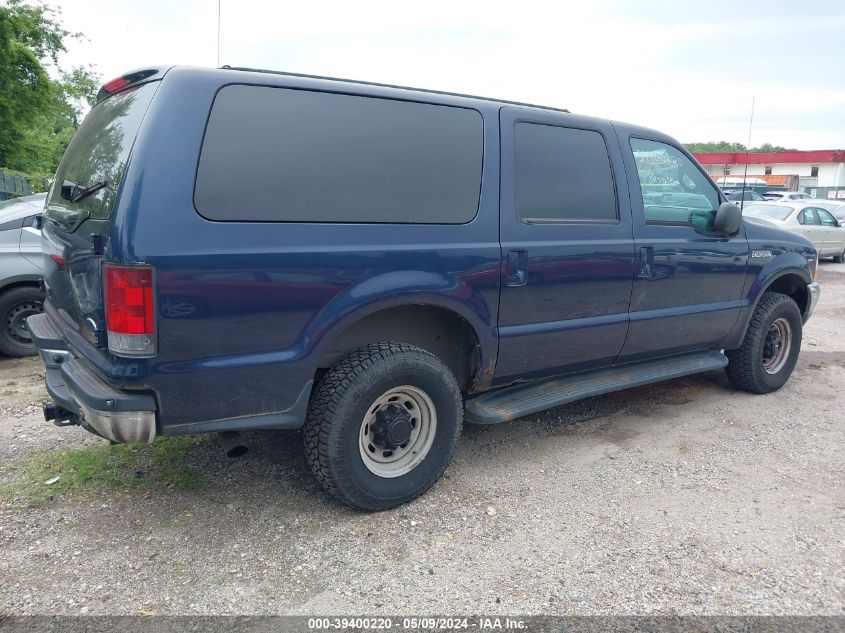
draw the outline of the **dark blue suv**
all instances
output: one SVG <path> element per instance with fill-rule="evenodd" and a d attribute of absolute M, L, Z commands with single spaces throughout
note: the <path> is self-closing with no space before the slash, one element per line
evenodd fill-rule
<path fill-rule="evenodd" d="M 452 459 L 464 419 L 485 424 L 502 422 L 587 396 L 723 367 L 736 387 L 758 393 L 772 392 L 786 382 L 797 360 L 803 327 L 817 300 L 816 252 L 807 240 L 741 215 L 679 143 L 660 132 L 549 108 L 447 93 L 245 69 L 173 68 L 138 70 L 108 83 L 66 151 L 48 199 L 43 240 L 47 298 L 43 314 L 29 319 L 30 330 L 46 364 L 47 418 L 61 424 L 79 424 L 114 442 L 149 442 L 161 435 L 302 427 L 308 462 L 324 487 L 344 502 L 370 510 L 390 508 L 420 495 L 435 483 Z"/>

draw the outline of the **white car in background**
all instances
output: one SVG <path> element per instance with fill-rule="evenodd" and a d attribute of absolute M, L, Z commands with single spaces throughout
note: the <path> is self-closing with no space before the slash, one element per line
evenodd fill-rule
<path fill-rule="evenodd" d="M 827 210 L 834 216 L 841 225 L 845 226 L 845 201 L 829 200 L 816 200 L 817 206 Z"/>
<path fill-rule="evenodd" d="M 768 200 L 777 201 L 809 200 L 813 199 L 811 196 L 803 192 L 785 191 L 768 191 L 763 194 L 763 197 Z"/>
<path fill-rule="evenodd" d="M 747 204 L 743 210 L 743 216 L 767 220 L 781 228 L 807 237 L 818 251 L 819 257 L 833 257 L 835 262 L 842 263 L 845 258 L 845 227 L 818 201 L 812 199 L 784 202 L 770 201 Z"/>

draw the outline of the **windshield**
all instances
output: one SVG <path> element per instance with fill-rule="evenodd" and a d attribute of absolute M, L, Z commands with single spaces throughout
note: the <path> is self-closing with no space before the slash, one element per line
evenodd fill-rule
<path fill-rule="evenodd" d="M 753 217 L 783 221 L 787 219 L 794 210 L 794 207 L 762 204 L 752 204 L 744 208 L 743 215 Z"/>
<path fill-rule="evenodd" d="M 89 113 L 71 141 L 60 164 L 49 196 L 47 216 L 67 228 L 73 228 L 86 218 L 104 219 L 109 217 L 117 194 L 117 190 L 132 146 L 144 115 L 159 83 L 152 82 L 142 86 L 119 93 L 97 104 Z M 62 195 L 62 186 L 66 181 L 84 189 L 103 182 L 105 186 L 75 202 L 67 201 Z"/>

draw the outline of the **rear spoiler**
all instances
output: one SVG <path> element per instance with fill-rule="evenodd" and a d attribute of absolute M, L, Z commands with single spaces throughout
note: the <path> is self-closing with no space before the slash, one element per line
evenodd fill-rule
<path fill-rule="evenodd" d="M 102 85 L 97 94 L 96 104 L 110 96 L 129 88 L 138 86 L 148 82 L 162 78 L 170 68 L 170 66 L 135 70 L 124 74 L 109 81 Z"/>

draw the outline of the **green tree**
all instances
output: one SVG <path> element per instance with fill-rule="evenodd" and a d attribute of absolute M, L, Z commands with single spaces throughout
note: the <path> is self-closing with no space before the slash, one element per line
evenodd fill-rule
<path fill-rule="evenodd" d="M 775 145 L 768 143 L 764 143 L 757 147 L 753 147 L 749 150 L 752 152 L 770 152 L 793 151 L 797 151 L 793 148 L 787 148 L 783 146 Z"/>
<path fill-rule="evenodd" d="M 715 142 L 710 142 L 696 142 L 684 144 L 687 150 L 693 153 L 731 152 L 742 152 L 746 150 L 746 145 L 736 142 L 721 141 Z"/>
<path fill-rule="evenodd" d="M 731 152 L 767 152 L 790 151 L 796 150 L 766 143 L 762 143 L 759 147 L 752 147 L 749 151 L 743 143 L 722 141 L 714 142 L 701 142 L 685 143 L 684 145 L 690 153 L 708 153 Z"/>
<path fill-rule="evenodd" d="M 59 54 L 65 50 L 65 42 L 80 37 L 79 33 L 71 33 L 61 26 L 58 12 L 45 4 L 25 4 L 20 0 L 8 0 L 0 9 L 0 167 L 31 173 L 52 174 L 84 112 L 94 99 L 99 77 L 89 68 L 81 67 L 66 71 L 60 69 L 58 63 Z M 50 68 L 56 76 L 51 78 Z"/>

